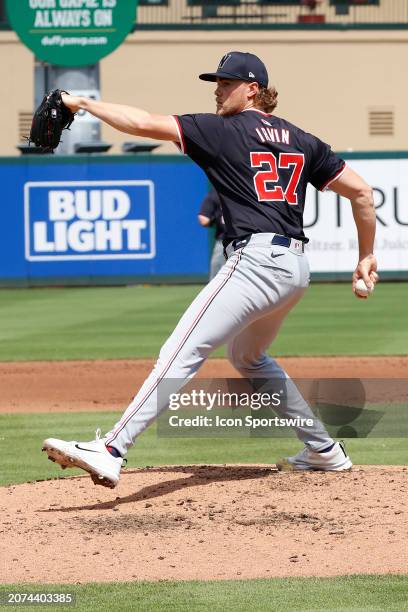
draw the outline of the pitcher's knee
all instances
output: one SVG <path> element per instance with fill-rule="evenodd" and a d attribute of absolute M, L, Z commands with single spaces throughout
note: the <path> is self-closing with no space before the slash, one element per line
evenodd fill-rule
<path fill-rule="evenodd" d="M 267 362 L 268 358 L 267 354 L 256 354 L 252 352 L 234 349 L 234 347 L 228 347 L 228 358 L 231 363 L 238 371 L 247 370 L 255 370 L 263 368 Z"/>

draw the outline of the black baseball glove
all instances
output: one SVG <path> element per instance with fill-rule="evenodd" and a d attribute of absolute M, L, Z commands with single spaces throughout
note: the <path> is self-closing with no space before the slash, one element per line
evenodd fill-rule
<path fill-rule="evenodd" d="M 56 89 L 47 94 L 34 114 L 29 139 L 29 143 L 33 142 L 36 147 L 40 147 L 43 153 L 52 153 L 60 142 L 62 131 L 69 128 L 74 120 L 75 114 L 63 104 L 61 93 L 69 93 L 62 90 Z"/>

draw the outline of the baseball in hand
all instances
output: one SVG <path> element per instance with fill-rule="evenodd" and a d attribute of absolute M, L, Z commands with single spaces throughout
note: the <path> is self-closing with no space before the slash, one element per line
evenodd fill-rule
<path fill-rule="evenodd" d="M 374 283 L 371 288 L 368 288 L 362 278 L 361 278 L 359 279 L 358 279 L 355 286 L 355 290 L 358 295 L 362 297 L 367 297 L 373 292 L 374 288 Z"/>

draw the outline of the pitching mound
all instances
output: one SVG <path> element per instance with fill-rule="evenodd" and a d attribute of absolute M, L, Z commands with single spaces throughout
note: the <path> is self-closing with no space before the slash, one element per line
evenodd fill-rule
<path fill-rule="evenodd" d="M 348 473 L 277 473 L 269 466 L 246 465 L 242 466 L 175 466 L 127 470 L 115 491 L 94 486 L 88 476 L 25 484 L 0 489 L 2 555 L 5 560 L 1 577 L 2 582 L 77 583 L 95 581 L 222 579 L 285 576 L 328 576 L 367 573 L 405 573 L 408 565 L 407 538 L 408 519 L 407 498 L 407 467 L 359 467 Z"/>

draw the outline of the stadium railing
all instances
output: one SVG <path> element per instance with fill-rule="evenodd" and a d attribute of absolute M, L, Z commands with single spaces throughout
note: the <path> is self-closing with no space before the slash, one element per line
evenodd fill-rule
<path fill-rule="evenodd" d="M 134 30 L 185 29 L 352 29 L 399 29 L 408 28 L 408 0 L 139 0 Z M 7 22 L 4 0 L 0 0 L 0 29 L 6 30 L 10 28 Z"/>

